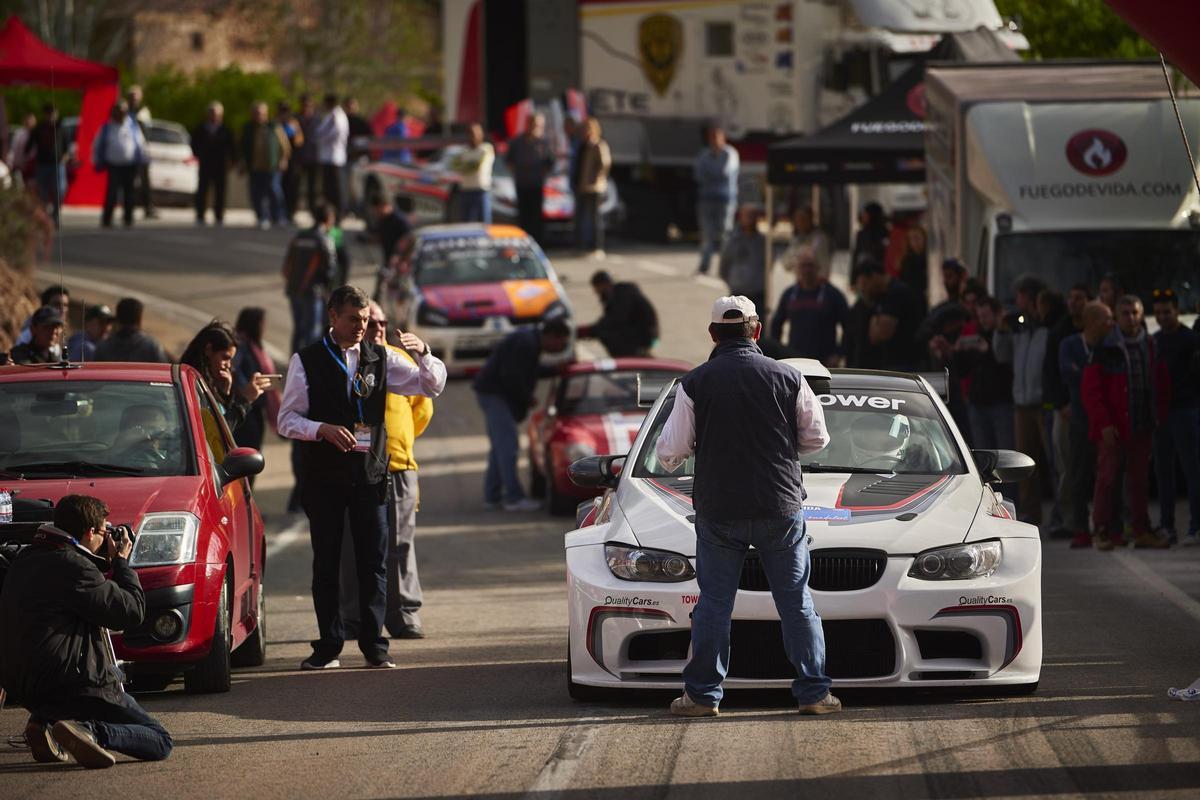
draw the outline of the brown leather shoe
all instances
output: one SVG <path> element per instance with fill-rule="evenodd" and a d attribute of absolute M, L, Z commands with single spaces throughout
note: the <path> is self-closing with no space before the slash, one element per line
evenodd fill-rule
<path fill-rule="evenodd" d="M 1145 549 L 1162 549 L 1169 548 L 1170 544 L 1168 538 L 1146 531 L 1135 535 L 1133 542 L 1134 548 Z"/>
<path fill-rule="evenodd" d="M 111 767 L 116 763 L 115 757 L 108 751 L 99 745 L 94 735 L 80 723 L 68 721 L 58 721 L 53 727 L 52 732 L 55 739 L 80 765 L 88 769 L 99 769 Z"/>
<path fill-rule="evenodd" d="M 672 701 L 670 708 L 670 713 L 677 716 L 692 717 L 714 717 L 719 715 L 719 709 L 714 706 L 707 706 L 694 702 L 686 691 L 679 697 Z"/>

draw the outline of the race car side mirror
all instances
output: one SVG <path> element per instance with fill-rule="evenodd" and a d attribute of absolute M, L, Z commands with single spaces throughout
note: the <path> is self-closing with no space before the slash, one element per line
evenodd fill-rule
<path fill-rule="evenodd" d="M 223 486 L 233 481 L 261 473 L 264 468 L 264 459 L 261 453 L 253 448 L 239 447 L 231 450 L 218 468 L 218 473 Z"/>
<path fill-rule="evenodd" d="M 571 481 L 578 486 L 586 488 L 613 488 L 617 485 L 626 457 L 625 455 L 598 455 L 585 457 L 574 462 L 568 467 L 568 475 Z"/>
<path fill-rule="evenodd" d="M 973 450 L 972 454 L 985 483 L 1007 483 L 1018 482 L 1031 476 L 1035 469 L 1035 462 L 1026 454 L 1011 450 Z"/>

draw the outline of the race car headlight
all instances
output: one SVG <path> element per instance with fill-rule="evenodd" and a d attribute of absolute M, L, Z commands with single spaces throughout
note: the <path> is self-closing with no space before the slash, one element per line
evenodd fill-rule
<path fill-rule="evenodd" d="M 1001 562 L 1002 550 L 1000 541 L 992 540 L 930 550 L 917 555 L 908 576 L 925 580 L 958 580 L 988 577 L 997 569 Z"/>
<path fill-rule="evenodd" d="M 145 566 L 189 563 L 195 559 L 199 521 L 192 513 L 155 513 L 145 515 L 137 530 L 129 562 L 131 566 Z"/>
<path fill-rule="evenodd" d="M 569 316 L 569 312 L 566 306 L 560 301 L 555 301 L 549 305 L 543 313 L 542 317 L 544 321 L 559 319 L 564 319 Z"/>
<path fill-rule="evenodd" d="M 449 317 L 443 310 L 431 305 L 424 303 L 418 308 L 417 320 L 419 324 L 434 327 L 443 327 L 449 324 Z"/>
<path fill-rule="evenodd" d="M 617 544 L 605 544 L 605 552 L 608 566 L 614 576 L 623 580 L 661 582 L 680 582 L 690 580 L 696 575 L 687 557 L 673 552 L 633 547 Z"/>

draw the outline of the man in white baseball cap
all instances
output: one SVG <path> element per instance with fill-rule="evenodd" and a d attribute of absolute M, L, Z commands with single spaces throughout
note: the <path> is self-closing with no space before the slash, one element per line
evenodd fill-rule
<path fill-rule="evenodd" d="M 730 621 L 744 559 L 752 545 L 763 564 L 781 620 L 785 649 L 798 675 L 791 688 L 802 714 L 825 714 L 841 711 L 841 702 L 829 692 L 823 633 L 808 587 L 810 561 L 801 504 L 806 496 L 801 477 L 800 456 L 823 449 L 829 441 L 822 407 L 799 371 L 763 355 L 756 343 L 762 330 L 755 305 L 745 296 L 725 296 L 714 302 L 708 332 L 716 345 L 708 361 L 685 375 L 676 391 L 674 405 L 655 448 L 660 463 L 675 470 L 691 455 L 695 455 L 693 502 L 696 513 L 696 571 L 701 593 L 692 618 L 692 655 L 683 673 L 685 692 L 670 705 L 673 714 L 692 717 L 717 716 L 730 653 Z"/>

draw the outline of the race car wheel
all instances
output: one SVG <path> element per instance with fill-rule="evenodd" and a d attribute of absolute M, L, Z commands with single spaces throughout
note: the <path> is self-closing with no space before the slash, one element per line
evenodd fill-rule
<path fill-rule="evenodd" d="M 231 685 L 231 658 L 232 634 L 230 620 L 230 591 L 228 578 L 222 584 L 210 652 L 194 668 L 184 674 L 185 691 L 192 694 L 229 692 Z M 227 569 L 231 569 L 233 565 L 227 565 Z"/>
<path fill-rule="evenodd" d="M 529 461 L 530 467 L 529 493 L 531 497 L 540 499 L 546 497 L 547 483 L 546 478 L 543 472 L 538 468 L 536 463 L 531 454 Z M 548 453 L 543 462 L 549 470 L 551 464 Z"/>
<path fill-rule="evenodd" d="M 568 638 L 566 667 L 568 695 L 574 700 L 582 702 L 589 702 L 603 699 L 606 691 L 599 688 L 577 683 L 572 680 L 573 671 L 571 653 L 570 639 Z"/>
<path fill-rule="evenodd" d="M 266 637 L 266 610 L 265 587 L 260 583 L 257 594 L 256 625 L 255 629 L 231 655 L 231 663 L 233 667 L 255 667 L 263 665 L 266 659 L 267 642 Z"/>

